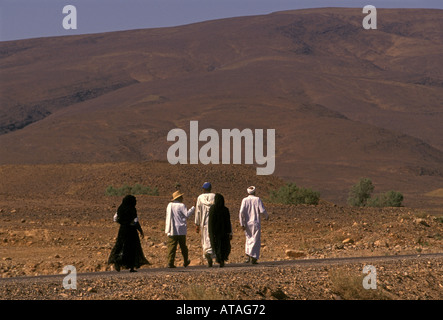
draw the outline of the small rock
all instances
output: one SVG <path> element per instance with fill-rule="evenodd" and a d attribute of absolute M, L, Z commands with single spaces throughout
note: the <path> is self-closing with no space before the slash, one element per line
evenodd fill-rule
<path fill-rule="evenodd" d="M 430 225 L 424 220 L 426 219 L 423 219 L 419 218 L 421 219 L 416 219 L 416 223 L 420 224 L 426 227 L 430 227 Z"/>
<path fill-rule="evenodd" d="M 285 251 L 286 256 L 288 257 L 295 258 L 304 257 L 305 255 L 305 253 L 301 251 L 291 250 L 293 249 L 289 249 Z"/>
<path fill-rule="evenodd" d="M 339 250 L 344 249 L 344 244 L 343 243 L 339 243 L 334 245 L 334 249 Z"/>
<path fill-rule="evenodd" d="M 98 292 L 97 291 L 95 288 L 90 287 L 88 287 L 87 292 L 94 293 Z"/>
<path fill-rule="evenodd" d="M 387 241 L 381 240 L 377 240 L 374 242 L 374 246 L 377 247 L 389 247 L 389 243 Z"/>
<path fill-rule="evenodd" d="M 279 300 L 284 300 L 288 298 L 288 297 L 284 291 L 279 288 L 271 292 L 270 295 L 276 299 Z"/>
<path fill-rule="evenodd" d="M 345 239 L 341 242 L 344 244 L 350 244 L 354 243 L 354 240 L 352 238 L 349 238 Z"/>

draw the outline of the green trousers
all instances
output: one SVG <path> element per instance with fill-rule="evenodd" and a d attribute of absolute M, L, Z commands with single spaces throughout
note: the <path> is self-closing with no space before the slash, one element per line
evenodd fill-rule
<path fill-rule="evenodd" d="M 169 236 L 167 246 L 168 244 L 168 266 L 174 266 L 175 257 L 176 255 L 177 245 L 180 245 L 181 252 L 183 256 L 184 261 L 187 262 L 188 260 L 188 249 L 186 243 L 186 235 L 179 235 L 175 236 Z"/>

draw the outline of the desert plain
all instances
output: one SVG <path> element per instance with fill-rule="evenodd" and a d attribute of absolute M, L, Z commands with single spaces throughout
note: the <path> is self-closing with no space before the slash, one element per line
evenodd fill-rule
<path fill-rule="evenodd" d="M 0 42 L 0 299 L 83 299 L 93 300 L 248 299 L 359 299 L 438 300 L 442 298 L 443 260 L 443 119 L 442 10 L 420 9 L 378 9 L 378 29 L 363 30 L 361 8 L 325 8 L 277 12 L 265 15 L 216 20 L 174 27 Z M 166 269 L 165 209 L 177 183 L 181 184 L 187 207 L 193 206 L 204 181 L 211 181 L 214 192 L 224 194 L 233 227 L 232 251 L 226 268 L 204 266 L 200 242 L 190 218 L 187 240 L 192 264 L 184 269 L 178 252 L 176 269 Z M 275 129 L 275 172 L 268 176 L 257 175 L 254 164 L 171 165 L 165 157 L 171 144 L 166 138 L 170 130 L 177 128 L 187 131 L 191 121 L 199 121 L 200 129 Z M 150 265 L 141 267 L 137 273 L 117 272 L 106 263 L 119 229 L 112 219 L 122 197 L 105 195 L 108 186 L 119 187 L 138 184 L 158 189 L 158 195 L 137 195 L 137 210 L 145 236 L 141 243 Z M 238 209 L 249 185 L 255 185 L 269 213 L 269 221 L 263 221 L 261 255 L 258 266 L 244 265 L 244 236 L 238 224 Z M 349 190 L 362 176 L 373 180 L 376 195 L 394 189 L 405 196 L 401 207 L 387 208 L 350 207 L 346 202 Z M 268 202 L 270 192 L 289 182 L 321 192 L 319 205 L 285 205 Z M 76 290 L 63 288 L 63 268 L 74 265 L 78 279 Z M 365 290 L 363 268 L 369 264 L 377 269 L 377 289 Z"/>
<path fill-rule="evenodd" d="M 250 183 L 256 185 L 260 196 L 266 199 L 268 192 L 285 183 L 277 177 L 255 176 L 255 168 L 247 166 L 174 166 L 161 162 L 111 164 L 6 166 L 1 167 L 2 187 L 0 266 L 2 277 L 0 288 L 3 299 L 272 299 L 442 299 L 442 244 L 443 222 L 439 211 L 405 208 L 356 208 L 321 200 L 319 205 L 283 205 L 264 202 L 271 218 L 263 223 L 261 257 L 257 266 L 244 264 L 244 235 L 238 223 L 238 209 Z M 176 259 L 177 269 L 166 269 L 165 209 L 176 183 L 181 183 L 187 206 L 191 207 L 200 192 L 201 183 L 210 179 L 215 191 L 224 194 L 230 211 L 233 230 L 232 250 L 227 267 L 221 268 L 216 264 L 209 269 L 202 257 L 200 239 L 193 226 L 193 216 L 189 221 L 187 242 L 190 250 L 191 265 L 185 270 L 179 250 Z M 138 273 L 130 274 L 127 269 L 118 273 L 106 262 L 116 237 L 119 226 L 111 220 L 122 198 L 118 196 L 105 196 L 105 188 L 110 185 L 117 186 L 132 182 L 158 187 L 159 196 L 136 195 L 138 213 L 145 236 L 141 241 L 145 255 L 151 264 L 140 268 Z M 75 266 L 78 278 L 77 290 L 65 290 L 62 284 L 63 268 L 68 265 Z M 374 265 L 377 270 L 377 290 L 367 290 L 362 287 L 364 265 Z M 328 260 L 332 258 L 348 258 L 367 257 L 360 260 Z M 41 275 L 62 275 L 45 278 Z M 378 257 L 373 262 L 369 257 Z"/>

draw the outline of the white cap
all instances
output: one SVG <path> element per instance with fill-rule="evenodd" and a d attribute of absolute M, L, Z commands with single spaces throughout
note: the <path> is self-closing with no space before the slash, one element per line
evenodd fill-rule
<path fill-rule="evenodd" d="M 252 186 L 248 187 L 247 191 L 249 195 L 255 194 L 255 190 L 256 190 L 255 186 Z"/>

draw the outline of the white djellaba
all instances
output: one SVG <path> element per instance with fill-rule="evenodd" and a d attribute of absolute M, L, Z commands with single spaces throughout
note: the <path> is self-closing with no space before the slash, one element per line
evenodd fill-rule
<path fill-rule="evenodd" d="M 242 201 L 239 213 L 240 224 L 245 232 L 246 239 L 245 248 L 245 252 L 248 257 L 246 262 L 251 262 L 255 265 L 260 256 L 261 238 L 261 216 L 263 215 L 267 221 L 269 217 L 261 199 L 255 195 L 256 188 L 252 186 L 247 189 L 248 197 L 244 198 Z"/>
<path fill-rule="evenodd" d="M 197 202 L 195 208 L 195 225 L 200 229 L 198 229 L 201 233 L 201 240 L 203 253 L 204 257 L 208 260 L 208 264 L 211 268 L 214 256 L 210 240 L 208 227 L 209 217 L 209 209 L 214 203 L 215 194 L 210 192 L 211 190 L 211 184 L 207 182 L 204 183 L 203 188 L 206 192 L 202 194 L 197 198 Z"/>

